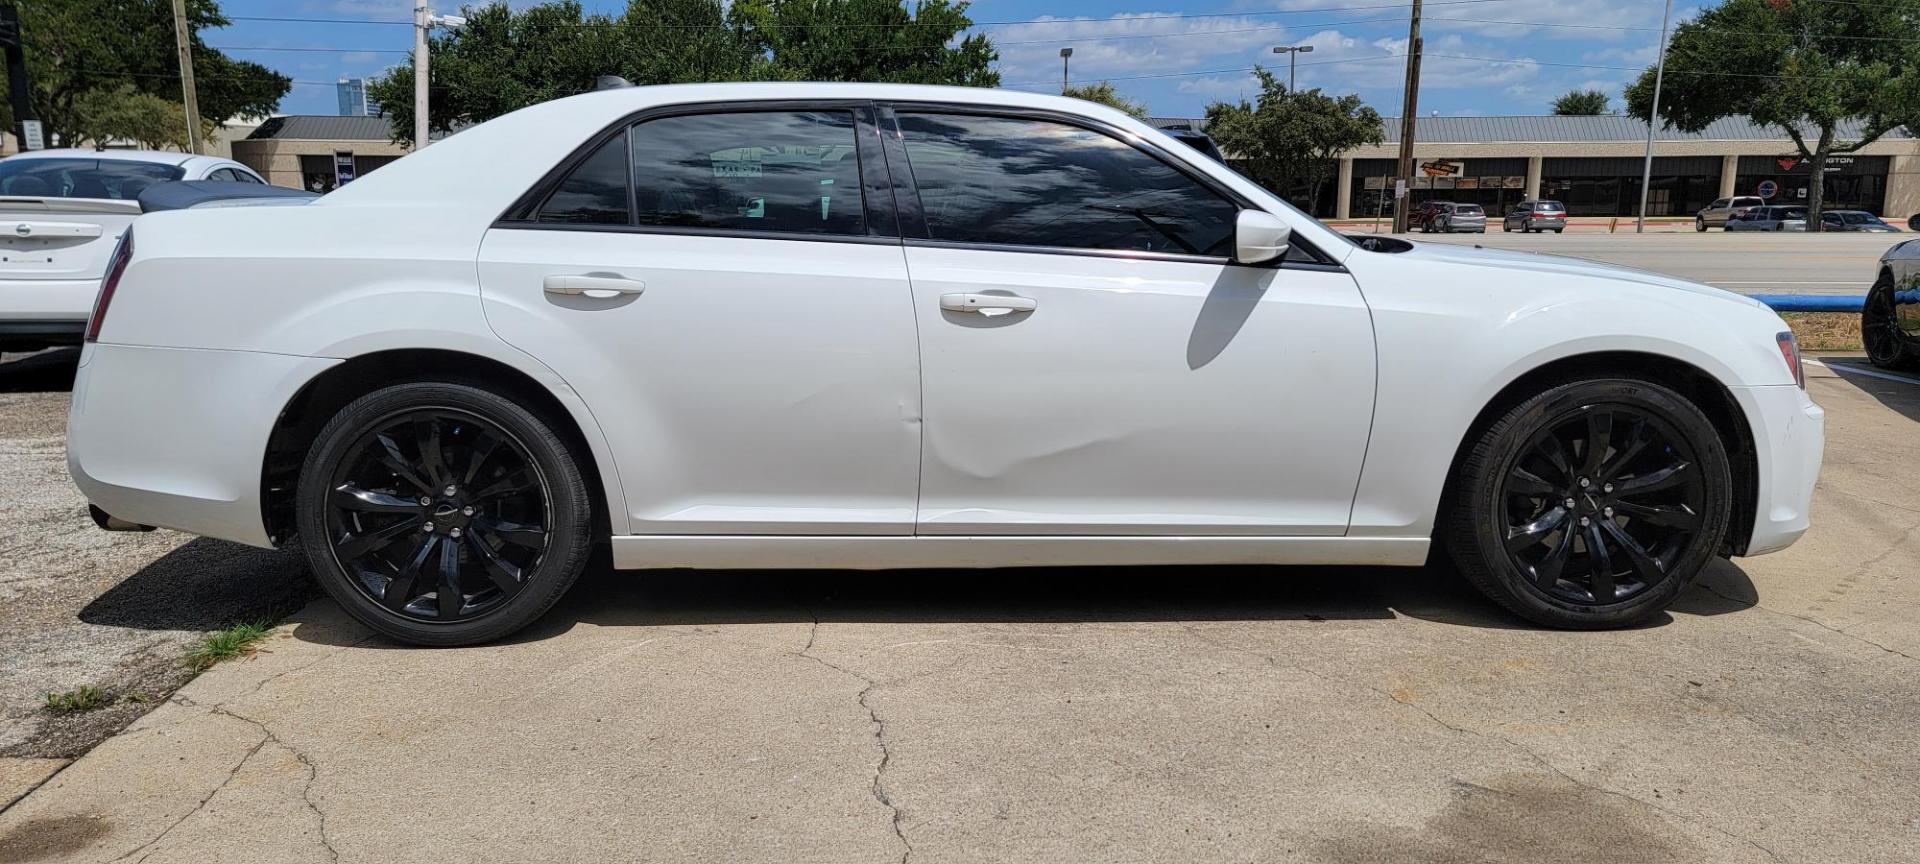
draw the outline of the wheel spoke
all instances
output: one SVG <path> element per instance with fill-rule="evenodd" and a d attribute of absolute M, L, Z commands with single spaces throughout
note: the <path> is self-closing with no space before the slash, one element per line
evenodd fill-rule
<path fill-rule="evenodd" d="M 401 497 L 393 494 L 369 490 L 348 484 L 336 488 L 332 503 L 341 508 L 361 512 L 419 514 L 423 508 L 417 499 Z"/>
<path fill-rule="evenodd" d="M 1613 416 L 1611 412 L 1597 409 L 1589 409 L 1587 416 L 1587 435 L 1580 474 L 1589 477 L 1596 476 L 1611 445 Z"/>
<path fill-rule="evenodd" d="M 1539 541 L 1556 529 L 1565 525 L 1570 514 L 1564 507 L 1556 506 L 1532 522 L 1518 526 L 1508 527 L 1505 545 L 1511 551 L 1525 548 Z"/>
<path fill-rule="evenodd" d="M 438 487 L 421 478 L 413 469 L 393 438 L 385 433 L 375 436 L 384 453 L 377 459 L 380 463 L 401 478 L 416 486 L 420 491 L 431 494 L 435 493 Z"/>
<path fill-rule="evenodd" d="M 1510 472 L 1506 490 L 1514 494 L 1534 496 L 1555 494 L 1558 490 L 1553 484 L 1525 469 L 1517 466 Z"/>
<path fill-rule="evenodd" d="M 1629 429 L 1617 453 L 1602 464 L 1596 472 L 1596 481 L 1611 481 L 1654 439 L 1648 424 L 1644 421 L 1636 421 Z"/>
<path fill-rule="evenodd" d="M 459 545 L 452 542 L 445 542 L 440 545 L 440 559 L 439 578 L 436 589 L 438 612 L 441 619 L 450 619 L 458 616 L 464 606 L 464 598 L 461 592 L 459 573 Z"/>
<path fill-rule="evenodd" d="M 518 590 L 523 580 L 523 573 L 521 569 L 506 561 L 477 534 L 468 534 L 469 546 L 475 556 L 481 560 L 489 576 L 502 591 L 510 593 Z"/>
<path fill-rule="evenodd" d="M 463 477 L 460 481 L 461 485 L 471 485 L 479 475 L 480 470 L 498 449 L 502 443 L 502 439 L 484 431 L 478 431 L 479 438 L 473 446 L 470 459 Z"/>
<path fill-rule="evenodd" d="M 477 519 L 473 522 L 474 527 L 503 541 L 530 548 L 543 548 L 546 541 L 546 531 L 538 526 L 502 520 L 486 519 Z"/>
<path fill-rule="evenodd" d="M 386 548 L 401 537 L 418 529 L 424 523 L 424 518 L 417 515 L 378 529 L 364 533 L 344 535 L 335 545 L 336 553 L 343 562 L 356 560 L 371 552 Z"/>
<path fill-rule="evenodd" d="M 1640 576 L 1643 582 L 1650 585 L 1665 578 L 1666 574 L 1666 567 L 1620 526 L 1612 520 L 1602 520 L 1599 525 L 1627 555 L 1630 564 Z"/>
<path fill-rule="evenodd" d="M 1569 557 L 1575 542 L 1575 531 L 1565 530 L 1546 556 L 1534 567 L 1535 583 L 1543 589 L 1551 589 L 1557 582 Z"/>
<path fill-rule="evenodd" d="M 451 479 L 451 473 L 446 468 L 442 446 L 440 424 L 437 419 L 429 418 L 415 422 L 416 443 L 420 451 L 420 464 L 426 473 L 427 479 L 437 487 L 446 485 Z"/>
<path fill-rule="evenodd" d="M 390 580 L 381 598 L 383 605 L 396 612 L 403 610 L 415 594 L 414 588 L 418 577 L 426 561 L 438 543 L 440 538 L 430 535 L 424 537 L 404 565 L 402 565 Z"/>
<path fill-rule="evenodd" d="M 1689 530 L 1696 529 L 1700 523 L 1700 515 L 1690 507 L 1684 504 L 1660 505 L 1644 505 L 1622 500 L 1613 503 L 1615 512 L 1637 520 L 1664 527 Z"/>
<path fill-rule="evenodd" d="M 534 487 L 536 482 L 533 472 L 528 468 L 521 468 L 498 479 L 492 484 L 473 494 L 474 500 L 480 500 L 517 493 Z"/>
<path fill-rule="evenodd" d="M 1678 461 L 1666 467 L 1641 475 L 1623 480 L 1615 484 L 1614 495 L 1618 498 L 1649 493 L 1674 487 L 1690 480 L 1691 476 L 1688 471 L 1692 463 Z"/>
<path fill-rule="evenodd" d="M 1603 604 L 1614 602 L 1617 593 L 1614 581 L 1614 566 L 1601 529 L 1598 524 L 1587 525 L 1585 536 L 1590 567 L 1589 586 L 1595 602 Z"/>
<path fill-rule="evenodd" d="M 1570 456 L 1563 442 L 1550 429 L 1543 432 L 1534 449 L 1553 466 L 1559 474 L 1562 481 L 1571 481 L 1574 473 Z"/>

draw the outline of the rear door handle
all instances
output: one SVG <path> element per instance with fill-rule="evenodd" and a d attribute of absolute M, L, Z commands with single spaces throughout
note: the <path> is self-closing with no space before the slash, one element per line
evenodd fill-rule
<path fill-rule="evenodd" d="M 543 279 L 543 290 L 549 294 L 568 296 L 582 296 L 594 299 L 609 299 L 626 295 L 637 295 L 644 292 L 645 286 L 643 282 L 616 276 L 591 275 L 549 275 Z"/>
<path fill-rule="evenodd" d="M 1007 295 L 968 293 L 952 293 L 940 295 L 940 307 L 945 311 L 991 315 L 1031 312 L 1037 308 L 1037 301 L 1030 298 Z"/>

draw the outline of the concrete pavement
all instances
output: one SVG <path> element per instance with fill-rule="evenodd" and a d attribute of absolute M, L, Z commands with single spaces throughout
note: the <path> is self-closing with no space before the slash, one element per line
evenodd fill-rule
<path fill-rule="evenodd" d="M 1830 448 L 1810 536 L 1785 554 L 1716 565 L 1665 619 L 1633 632 L 1577 634 L 1525 629 L 1447 578 L 1426 571 L 1232 568 L 960 573 L 594 573 L 545 621 L 515 643 L 449 651 L 399 648 L 375 640 L 324 602 L 306 608 L 253 660 L 218 667 L 0 815 L 0 861 L 511 861 L 940 862 L 947 861 L 1896 862 L 1920 859 L 1920 625 L 1920 489 L 1904 479 L 1920 436 L 1920 385 L 1854 375 L 1811 366 L 1813 393 L 1830 411 Z"/>
<path fill-rule="evenodd" d="M 1728 234 L 1717 231 L 1702 233 L 1633 235 L 1629 234 L 1459 234 L 1409 235 L 1413 240 L 1466 244 L 1584 258 L 1678 276 L 1744 294 L 1864 294 L 1877 276 L 1879 258 L 1900 241 L 1917 237 L 1913 234 Z"/>

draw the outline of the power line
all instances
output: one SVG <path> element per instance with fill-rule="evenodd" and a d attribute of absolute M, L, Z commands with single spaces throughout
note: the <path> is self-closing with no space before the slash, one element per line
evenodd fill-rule
<path fill-rule="evenodd" d="M 403 49 L 299 47 L 253 46 L 211 46 L 207 48 L 222 51 L 306 52 L 329 53 L 387 53 L 404 54 L 411 53 Z"/>

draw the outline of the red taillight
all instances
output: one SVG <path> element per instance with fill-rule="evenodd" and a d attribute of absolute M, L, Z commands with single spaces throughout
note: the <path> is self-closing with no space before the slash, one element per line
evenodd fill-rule
<path fill-rule="evenodd" d="M 1804 369 L 1797 346 L 1797 340 L 1794 333 L 1788 331 L 1779 333 L 1776 338 L 1778 349 L 1789 368 L 1797 385 L 1804 389 L 1805 385 Z"/>
<path fill-rule="evenodd" d="M 131 258 L 133 250 L 132 228 L 128 228 L 119 239 L 112 254 L 94 305 L 84 337 L 86 343 L 97 342 L 104 317 L 118 284 Z"/>

